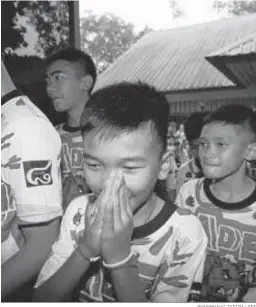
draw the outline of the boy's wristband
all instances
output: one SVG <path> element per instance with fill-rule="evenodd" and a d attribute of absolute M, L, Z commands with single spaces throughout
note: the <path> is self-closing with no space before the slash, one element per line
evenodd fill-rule
<path fill-rule="evenodd" d="M 118 262 L 110 264 L 106 263 L 103 259 L 102 264 L 103 266 L 108 269 L 115 269 L 120 268 L 126 266 L 127 266 L 127 265 L 133 257 L 134 255 L 133 251 L 131 251 L 129 255 L 124 259 Z"/>
<path fill-rule="evenodd" d="M 90 263 L 92 263 L 97 262 L 100 258 L 100 256 L 92 257 L 88 256 L 88 255 L 84 249 L 80 247 L 82 246 L 80 245 L 79 244 L 75 250 L 79 255 Z"/>

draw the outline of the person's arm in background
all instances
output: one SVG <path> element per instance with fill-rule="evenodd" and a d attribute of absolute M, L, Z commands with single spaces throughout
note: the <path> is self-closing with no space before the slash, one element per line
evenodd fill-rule
<path fill-rule="evenodd" d="M 25 240 L 24 244 L 15 255 L 14 255 L 2 265 L 1 282 L 2 298 L 9 294 L 20 286 L 31 280 L 31 279 L 36 277 L 47 258 L 50 253 L 51 247 L 57 236 L 59 232 L 59 217 L 50 222 L 32 226 L 23 227 L 22 232 Z"/>
<path fill-rule="evenodd" d="M 61 186 L 59 170 L 59 154 L 57 151 L 58 138 L 54 134 L 50 136 L 43 122 L 37 119 L 27 120 L 27 125 L 20 125 L 16 137 L 13 141 L 10 151 L 10 157 L 16 155 L 21 159 L 19 168 L 9 170 L 6 175 L 13 191 L 16 202 L 17 210 L 17 216 L 15 222 L 17 227 L 24 239 L 24 244 L 20 246 L 18 252 L 2 264 L 2 296 L 8 295 L 17 288 L 36 277 L 47 258 L 50 252 L 51 248 L 59 233 L 60 219 L 62 214 L 61 203 Z"/>
<path fill-rule="evenodd" d="M 61 192 L 60 171 L 59 167 L 60 161 L 60 140 L 58 135 L 51 124 L 44 118 L 33 116 L 24 119 L 21 115 L 20 119 L 9 125 L 11 130 L 6 129 L 5 133 L 9 136 L 10 140 L 8 144 L 4 149 L 8 163 L 2 166 L 2 175 L 7 181 L 13 193 L 17 209 L 17 216 L 12 225 L 13 227 L 8 238 L 15 245 L 15 236 L 13 229 L 23 237 L 23 245 L 17 245 L 17 250 L 15 254 L 11 254 L 2 261 L 2 276 L 1 280 L 2 294 L 2 298 L 11 293 L 20 286 L 36 277 L 50 252 L 52 244 L 57 238 L 59 231 L 59 219 L 62 214 L 61 203 Z M 16 90 L 5 67 L 2 62 L 2 95 L 6 95 L 9 91 Z M 5 244 L 7 241 L 3 240 L 1 253 L 9 254 Z M 16 104 L 18 113 L 18 107 L 23 108 L 22 99 L 18 98 L 19 104 Z"/>

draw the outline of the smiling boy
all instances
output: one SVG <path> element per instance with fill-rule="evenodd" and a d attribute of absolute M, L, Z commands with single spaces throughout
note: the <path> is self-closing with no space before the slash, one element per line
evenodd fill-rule
<path fill-rule="evenodd" d="M 256 114 L 248 107 L 241 105 L 228 105 L 218 109 L 207 117 L 201 133 L 199 149 L 199 155 L 203 172 L 206 178 L 192 180 L 181 187 L 176 203 L 183 208 L 188 208 L 198 216 L 201 221 L 208 236 L 208 254 L 206 259 L 202 297 L 202 301 L 233 302 L 237 301 L 256 302 L 256 288 L 252 286 L 256 281 L 256 184 L 246 173 L 247 161 L 254 160 L 256 156 Z"/>
<path fill-rule="evenodd" d="M 145 301 L 160 302 L 187 302 L 191 293 L 196 294 L 200 287 L 207 239 L 199 220 L 187 210 L 179 209 L 171 203 L 163 201 L 153 192 L 158 179 L 165 179 L 169 169 L 169 159 L 166 150 L 169 110 L 166 98 L 147 85 L 123 83 L 111 86 L 94 93 L 86 105 L 81 121 L 83 136 L 85 163 L 84 173 L 87 184 L 94 194 L 79 197 L 70 203 L 62 222 L 60 238 L 53 246 L 52 255 L 45 264 L 38 278 L 34 299 L 38 301 L 64 301 L 75 300 L 74 293 L 79 295 L 79 301 L 106 301 L 135 302 Z"/>

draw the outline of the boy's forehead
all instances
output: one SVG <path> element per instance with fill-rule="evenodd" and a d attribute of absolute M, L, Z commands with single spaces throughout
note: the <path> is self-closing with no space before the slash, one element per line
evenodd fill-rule
<path fill-rule="evenodd" d="M 77 72 L 81 70 L 78 63 L 70 62 L 66 60 L 62 59 L 57 59 L 59 60 L 54 61 L 48 65 L 46 70 L 47 74 L 49 74 L 57 72 L 63 72 L 67 73 L 71 71 L 73 71 Z"/>
<path fill-rule="evenodd" d="M 149 127 L 141 127 L 137 129 L 131 130 L 122 130 L 122 131 L 107 129 L 99 131 L 95 129 L 89 132 L 84 134 L 83 138 L 84 140 L 85 146 L 101 147 L 107 146 L 110 144 L 116 144 L 116 145 L 120 144 L 120 146 L 125 145 L 130 146 L 135 151 L 139 148 L 149 148 L 147 149 L 153 148 L 160 147 L 160 138 L 154 130 Z"/>
<path fill-rule="evenodd" d="M 251 136 L 251 132 L 249 128 L 243 125 L 222 122 L 216 121 L 205 124 L 204 126 L 203 126 L 201 134 L 202 137 L 208 136 L 221 137 L 241 137 L 245 138 Z"/>

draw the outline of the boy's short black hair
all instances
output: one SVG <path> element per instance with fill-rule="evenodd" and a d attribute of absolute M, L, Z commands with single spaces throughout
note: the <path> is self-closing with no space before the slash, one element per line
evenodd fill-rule
<path fill-rule="evenodd" d="M 159 141 L 163 148 L 163 152 L 166 148 L 167 142 L 168 123 L 169 117 L 169 105 L 167 99 L 153 87 L 141 82 L 135 83 L 128 83 L 124 82 L 103 88 L 92 94 L 86 105 L 81 118 L 81 122 L 82 132 L 85 133 L 94 130 L 95 134 L 99 134 L 101 138 L 113 138 L 119 135 L 122 131 L 130 132 L 137 129 L 144 124 L 150 124 L 150 126 L 157 135 Z"/>
<path fill-rule="evenodd" d="M 237 104 L 227 104 L 229 105 L 222 106 L 217 109 L 211 113 L 207 116 L 206 117 L 204 123 L 207 124 L 213 122 L 222 122 L 226 124 L 230 124 L 242 126 L 242 127 L 246 128 L 254 134 L 254 138 L 256 139 L 256 112 L 252 109 L 249 107 L 243 105 Z"/>
<path fill-rule="evenodd" d="M 73 47 L 68 47 L 58 51 L 47 57 L 46 61 L 46 65 L 48 66 L 52 63 L 58 60 L 65 60 L 69 62 L 73 62 L 78 63 L 84 68 L 84 74 L 88 74 L 92 77 L 93 81 L 92 85 L 89 91 L 90 94 L 92 90 L 96 81 L 97 74 L 95 65 L 92 59 L 89 55 L 82 51 Z"/>
<path fill-rule="evenodd" d="M 204 117 L 209 113 L 206 111 L 204 112 L 195 112 L 190 115 L 186 120 L 184 123 L 184 132 L 186 137 L 189 142 L 193 141 L 199 138 L 201 133 L 202 128 L 204 123 Z"/>

